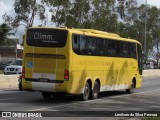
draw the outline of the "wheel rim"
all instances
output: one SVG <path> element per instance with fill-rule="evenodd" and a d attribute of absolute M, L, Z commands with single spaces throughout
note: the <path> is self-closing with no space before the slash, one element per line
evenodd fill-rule
<path fill-rule="evenodd" d="M 86 83 L 84 91 L 84 98 L 87 99 L 89 98 L 89 92 L 90 92 L 88 83 Z"/>
<path fill-rule="evenodd" d="M 93 93 L 93 98 L 97 98 L 99 91 L 99 87 L 97 81 L 94 86 Z"/>

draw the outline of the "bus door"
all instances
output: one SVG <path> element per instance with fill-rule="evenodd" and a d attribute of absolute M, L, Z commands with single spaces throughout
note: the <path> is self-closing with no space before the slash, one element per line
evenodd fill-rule
<path fill-rule="evenodd" d="M 138 62 L 139 74 L 142 75 L 143 65 L 143 59 L 141 46 L 138 44 L 137 45 L 137 50 L 138 58 Z"/>

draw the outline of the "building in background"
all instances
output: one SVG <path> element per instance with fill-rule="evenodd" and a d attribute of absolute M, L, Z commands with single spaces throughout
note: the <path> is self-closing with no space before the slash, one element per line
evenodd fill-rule
<path fill-rule="evenodd" d="M 9 37 L 9 40 L 13 41 L 11 42 L 12 44 L 5 46 L 0 46 L 0 65 L 13 61 L 18 58 L 22 58 L 23 51 L 23 47 L 19 44 L 19 38 L 15 37 Z"/>

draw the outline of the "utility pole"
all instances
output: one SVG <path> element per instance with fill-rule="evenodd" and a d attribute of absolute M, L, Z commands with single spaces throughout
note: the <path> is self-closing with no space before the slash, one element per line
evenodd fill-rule
<path fill-rule="evenodd" d="M 15 48 L 15 52 L 16 56 L 15 54 L 15 59 L 17 59 L 17 39 L 15 39 L 15 45 L 16 43 Z"/>
<path fill-rule="evenodd" d="M 147 54 L 146 47 L 146 38 L 147 26 L 147 0 L 145 2 L 145 29 L 144 42 L 144 54 L 146 55 Z"/>

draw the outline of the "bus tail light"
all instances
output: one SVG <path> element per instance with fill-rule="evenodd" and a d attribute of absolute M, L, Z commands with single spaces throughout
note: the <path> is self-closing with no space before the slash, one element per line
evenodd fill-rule
<path fill-rule="evenodd" d="M 64 80 L 69 80 L 69 71 L 65 69 L 64 74 Z"/>
<path fill-rule="evenodd" d="M 22 78 L 25 78 L 25 67 L 23 67 L 22 70 Z"/>

